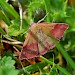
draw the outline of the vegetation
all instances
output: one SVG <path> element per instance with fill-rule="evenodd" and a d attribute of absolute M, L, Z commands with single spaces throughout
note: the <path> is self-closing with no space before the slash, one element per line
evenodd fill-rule
<path fill-rule="evenodd" d="M 0 75 L 75 75 L 75 20 L 75 1 L 73 0 L 0 0 Z M 53 40 L 53 41 L 56 45 L 56 47 L 46 54 L 42 56 L 39 57 L 41 58 L 35 58 L 28 60 L 22 60 L 22 62 L 19 58 L 20 53 L 23 45 L 23 43 L 26 37 L 26 34 L 32 23 L 34 22 L 36 23 L 41 21 L 46 22 L 63 23 L 65 23 L 69 25 L 69 27 L 60 41 L 60 43 L 58 43 L 58 41 L 54 39 Z"/>

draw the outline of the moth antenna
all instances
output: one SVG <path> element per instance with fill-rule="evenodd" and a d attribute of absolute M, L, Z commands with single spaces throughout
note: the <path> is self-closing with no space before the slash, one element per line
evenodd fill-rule
<path fill-rule="evenodd" d="M 37 22 L 37 24 L 41 22 L 47 17 L 49 13 L 47 13 L 42 19 Z"/>

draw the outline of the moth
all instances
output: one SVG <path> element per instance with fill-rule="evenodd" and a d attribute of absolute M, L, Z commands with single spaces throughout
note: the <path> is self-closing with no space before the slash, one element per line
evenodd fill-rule
<path fill-rule="evenodd" d="M 21 51 L 20 58 L 21 60 L 26 59 L 30 59 L 36 57 L 40 57 L 38 56 L 46 54 L 49 50 L 54 48 L 55 46 L 55 45 L 52 40 L 51 37 L 51 36 L 59 41 L 63 35 L 65 31 L 68 27 L 68 25 L 63 23 L 54 23 L 42 22 L 44 23 L 33 24 L 29 30 L 28 31 L 25 41 L 23 45 L 23 47 Z"/>

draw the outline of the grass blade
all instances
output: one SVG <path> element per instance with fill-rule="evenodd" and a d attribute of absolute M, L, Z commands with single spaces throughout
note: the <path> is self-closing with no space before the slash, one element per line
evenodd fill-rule
<path fill-rule="evenodd" d="M 43 62 L 39 62 L 41 63 L 36 63 L 36 64 L 25 67 L 24 69 L 28 71 L 29 72 L 33 71 L 37 71 L 37 70 L 41 69 L 47 65 L 47 63 Z"/>
<path fill-rule="evenodd" d="M 67 70 L 63 68 L 56 64 L 55 64 L 51 61 L 50 61 L 42 56 L 40 56 L 43 60 L 51 65 L 53 65 L 53 64 L 62 72 L 67 75 L 71 75 Z"/>
<path fill-rule="evenodd" d="M 13 17 L 17 19 L 18 17 L 19 19 L 19 16 L 17 12 L 6 2 L 4 1 L 6 0 L 0 0 L 1 5 L 10 13 Z M 16 16 L 15 17 L 15 15 L 16 15 Z"/>
<path fill-rule="evenodd" d="M 47 18 L 47 22 L 50 22 L 50 8 L 51 4 L 50 6 L 50 0 L 44 0 L 46 12 L 46 14 L 48 14 Z"/>
<path fill-rule="evenodd" d="M 0 12 L 0 19 L 4 20 L 4 22 L 8 25 L 12 24 L 11 23 L 8 17 L 1 11 Z"/>
<path fill-rule="evenodd" d="M 52 38 L 52 39 L 55 44 L 57 48 L 61 53 L 66 60 L 71 66 L 75 71 L 75 64 L 71 58 L 61 45 L 56 39 Z"/>
<path fill-rule="evenodd" d="M 7 33 L 0 27 L 0 33 L 2 33 L 4 35 Z"/>

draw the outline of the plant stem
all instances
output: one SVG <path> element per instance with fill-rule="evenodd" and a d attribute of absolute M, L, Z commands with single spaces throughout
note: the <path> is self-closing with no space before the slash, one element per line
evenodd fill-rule
<path fill-rule="evenodd" d="M 19 1 L 18 2 L 19 9 L 20 17 L 20 30 L 22 30 L 22 22 L 23 10 L 21 5 Z"/>

